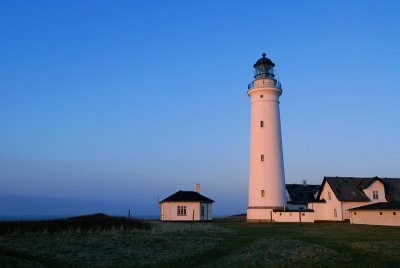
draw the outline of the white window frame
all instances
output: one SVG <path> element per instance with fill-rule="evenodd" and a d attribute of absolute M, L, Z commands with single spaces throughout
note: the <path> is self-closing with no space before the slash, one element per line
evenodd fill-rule
<path fill-rule="evenodd" d="M 186 206 L 184 205 L 180 206 L 177 206 L 177 216 L 184 216 L 188 215 L 186 213 Z"/>
<path fill-rule="evenodd" d="M 379 192 L 377 190 L 373 190 L 373 200 L 379 200 Z"/>

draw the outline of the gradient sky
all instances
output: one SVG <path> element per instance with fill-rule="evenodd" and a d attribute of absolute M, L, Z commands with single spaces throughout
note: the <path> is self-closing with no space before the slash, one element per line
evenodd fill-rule
<path fill-rule="evenodd" d="M 249 130 L 249 100 L 246 93 L 248 83 L 252 81 L 253 65 L 264 50 L 274 62 L 284 91 L 281 97 L 281 114 L 286 183 L 320 183 L 324 176 L 365 176 L 400 177 L 400 1 L 192 1 L 13 1 L 0 1 L 0 214 L 70 214 L 100 212 L 122 214 L 131 208 L 134 214 L 158 214 L 157 201 L 179 190 L 193 190 L 196 182 L 201 183 L 202 193 L 215 200 L 214 214 L 245 213 L 247 201 Z"/>

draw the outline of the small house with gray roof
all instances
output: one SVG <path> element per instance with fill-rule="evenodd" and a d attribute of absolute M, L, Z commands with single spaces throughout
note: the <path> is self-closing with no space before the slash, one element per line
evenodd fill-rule
<path fill-rule="evenodd" d="M 200 194 L 200 185 L 196 183 L 196 191 L 183 191 L 181 190 L 175 193 L 159 202 L 160 206 L 160 221 L 212 221 L 212 205 L 215 201 Z"/>

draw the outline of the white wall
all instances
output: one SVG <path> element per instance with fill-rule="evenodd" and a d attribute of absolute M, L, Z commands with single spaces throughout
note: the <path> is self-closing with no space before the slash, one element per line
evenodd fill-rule
<path fill-rule="evenodd" d="M 276 222 L 300 222 L 300 215 L 301 217 L 301 222 L 314 222 L 315 216 L 314 212 L 290 212 L 284 211 L 286 212 L 273 212 L 273 220 Z"/>
<path fill-rule="evenodd" d="M 193 211 L 194 213 L 194 220 L 199 221 L 203 220 L 201 216 L 201 206 L 204 206 L 204 221 L 205 220 L 212 220 L 212 203 L 188 202 L 164 202 L 160 204 L 160 220 L 167 221 L 193 221 Z M 186 206 L 186 216 L 181 215 L 177 215 L 177 206 Z"/>
<path fill-rule="evenodd" d="M 320 199 L 325 199 L 327 203 L 309 203 L 309 208 L 314 209 L 315 213 L 315 220 L 320 221 L 341 221 L 343 220 L 342 215 L 342 207 L 341 203 L 336 197 L 333 191 L 327 181 L 324 185 L 323 189 L 321 191 Z M 336 208 L 336 218 L 334 211 Z M 329 192 L 331 197 L 329 200 Z"/>
<path fill-rule="evenodd" d="M 200 203 L 200 207 L 203 207 L 204 209 L 204 218 L 203 215 L 202 217 L 200 212 L 200 216 L 200 221 L 205 221 L 212 220 L 212 203 Z"/>
<path fill-rule="evenodd" d="M 352 211 L 351 214 L 350 220 L 352 224 L 358 224 L 377 225 L 396 226 L 400 226 L 400 210 L 380 210 L 382 211 L 376 210 L 378 211 L 372 210 L 364 210 L 362 211 Z M 393 212 L 396 212 L 396 215 L 393 215 Z M 380 212 L 382 212 L 382 215 L 380 215 Z"/>
<path fill-rule="evenodd" d="M 200 203 L 198 202 L 164 202 L 160 204 L 160 220 L 167 221 L 192 221 L 193 219 L 193 211 L 194 213 L 194 220 L 199 222 L 200 218 Z M 184 216 L 178 216 L 177 213 L 177 207 L 180 206 L 186 206 L 186 215 Z"/>
<path fill-rule="evenodd" d="M 350 214 L 349 209 L 355 208 L 367 205 L 373 203 L 371 202 L 343 202 L 342 204 L 344 219 L 346 220 L 350 220 Z"/>
<path fill-rule="evenodd" d="M 208 212 L 207 218 L 204 220 L 211 220 L 213 219 L 212 212 L 212 203 L 206 203 L 204 204 L 208 207 L 204 208 L 207 210 L 205 212 L 207 213 Z"/>
<path fill-rule="evenodd" d="M 272 209 L 260 209 L 252 208 L 254 209 L 248 208 L 247 211 L 247 221 L 250 222 L 267 222 L 271 221 L 271 217 Z"/>

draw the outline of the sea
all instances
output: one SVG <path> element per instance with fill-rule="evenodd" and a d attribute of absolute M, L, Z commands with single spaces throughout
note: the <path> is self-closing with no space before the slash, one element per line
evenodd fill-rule
<path fill-rule="evenodd" d="M 80 215 L 0 215 L 0 221 L 34 221 L 45 220 L 60 219 L 72 217 L 77 216 L 82 216 Z M 141 215 L 137 214 L 139 215 L 132 215 L 132 218 L 143 219 L 159 219 L 159 215 L 157 214 L 153 214 L 149 215 L 145 214 Z M 125 217 L 128 215 L 109 215 L 112 216 L 120 216 Z"/>

